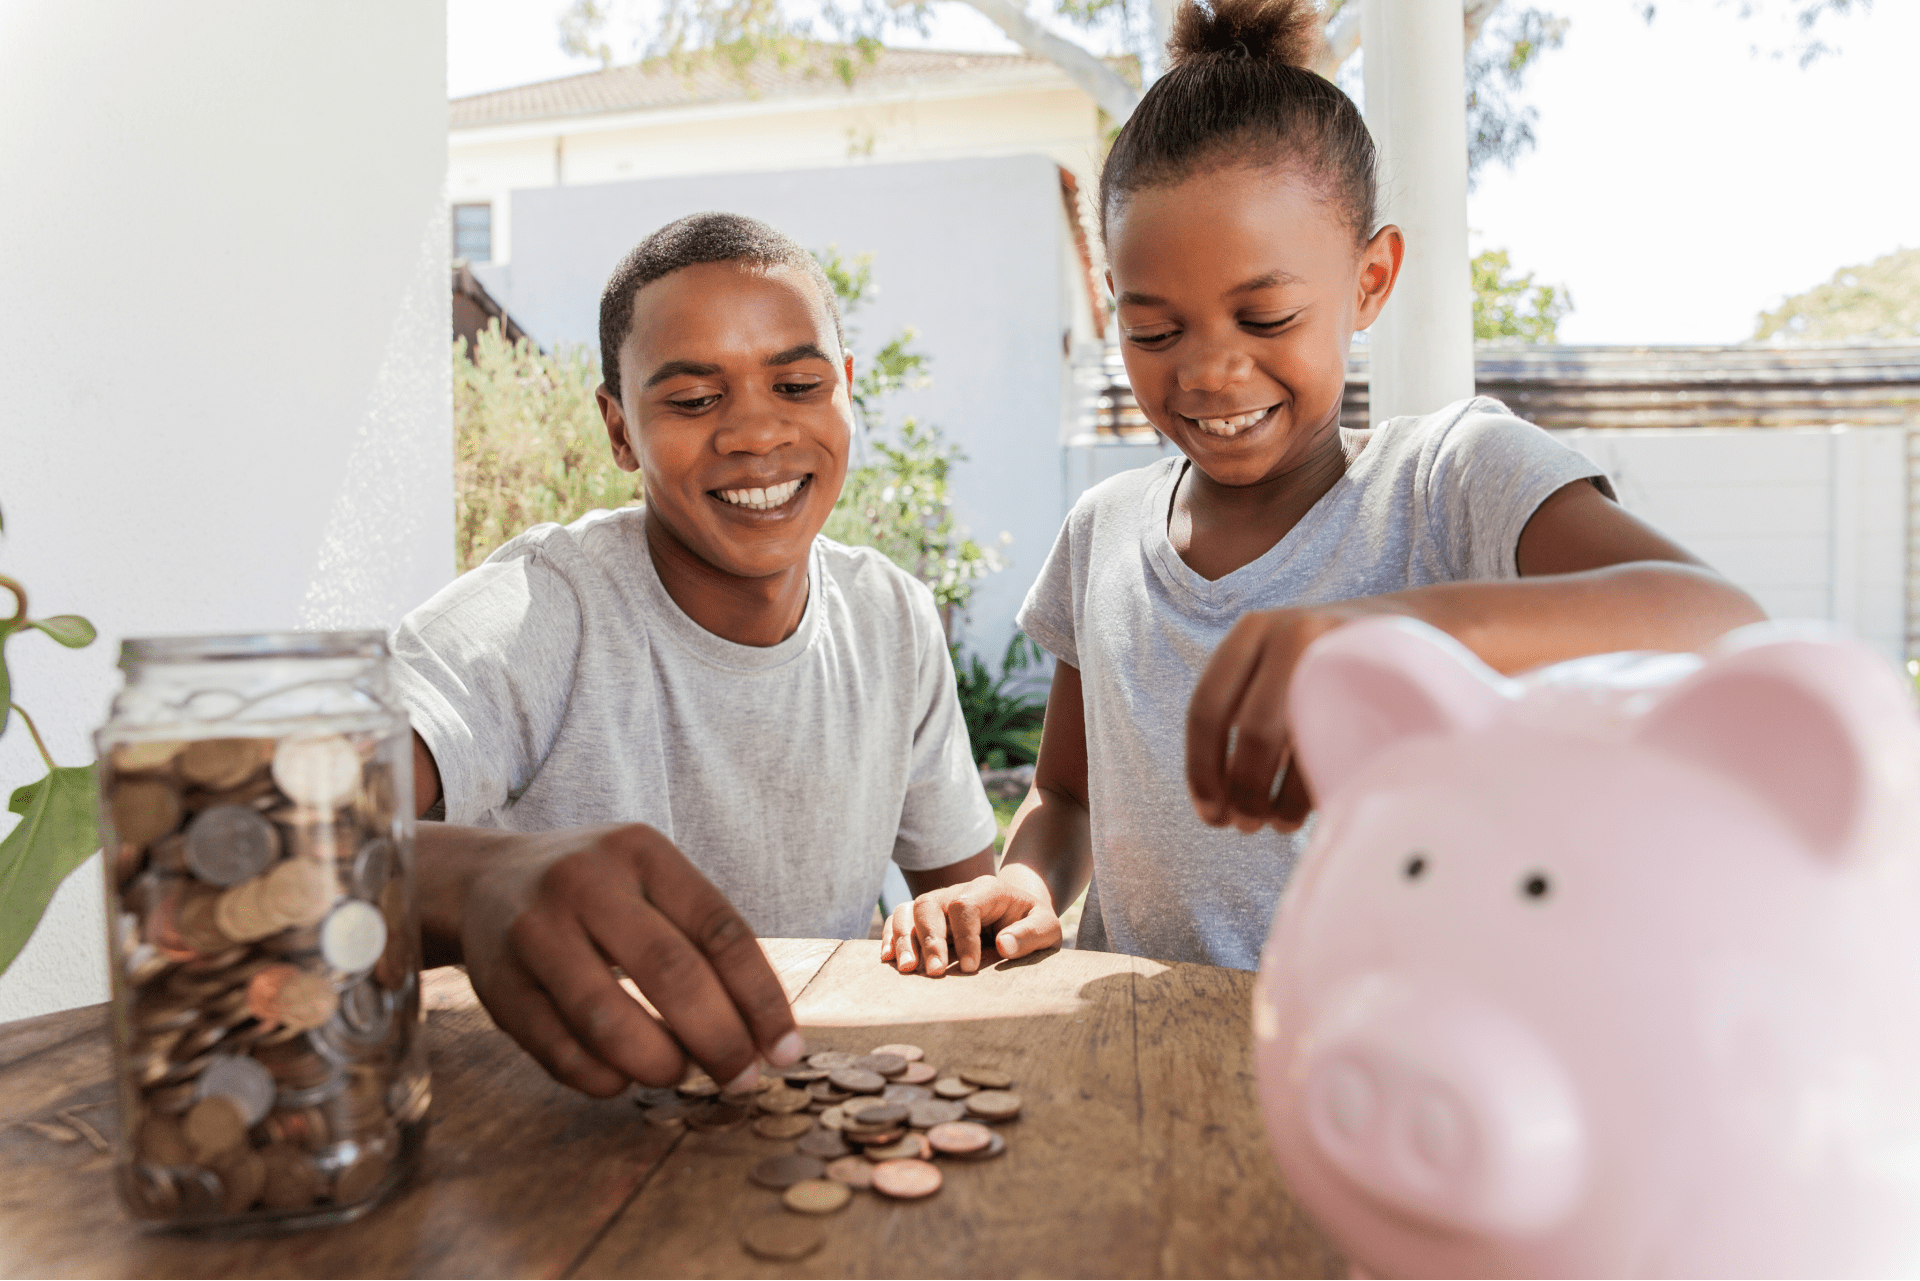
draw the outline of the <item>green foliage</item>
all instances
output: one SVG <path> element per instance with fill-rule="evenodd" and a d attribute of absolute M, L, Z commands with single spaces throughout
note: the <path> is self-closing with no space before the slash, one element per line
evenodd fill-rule
<path fill-rule="evenodd" d="M 55 764 L 29 714 L 12 700 L 12 686 L 4 656 L 5 644 L 23 631 L 37 630 L 64 647 L 75 649 L 90 645 L 97 635 L 90 622 L 76 615 L 61 615 L 39 620 L 29 618 L 26 591 L 18 581 L 0 574 L 0 588 L 14 597 L 14 615 L 0 621 L 0 734 L 8 728 L 13 713 L 27 729 L 49 771 L 44 778 L 14 790 L 9 808 L 23 819 L 0 843 L 0 974 L 5 971 L 36 928 L 59 884 L 100 846 L 95 810 L 95 773 L 93 765 L 62 768 Z"/>
<path fill-rule="evenodd" d="M 856 378 L 850 391 L 861 448 L 868 460 L 850 467 L 842 492 L 822 532 L 843 544 L 873 546 L 930 587 L 949 625 L 954 614 L 963 611 L 978 579 L 1003 567 L 998 555 L 964 535 L 953 519 L 948 491 L 949 469 L 964 457 L 956 447 L 944 445 L 939 430 L 906 418 L 895 433 L 887 429 L 883 402 L 897 390 L 926 384 L 927 357 L 911 349 L 914 331 L 907 327 L 863 361 L 856 358 Z M 873 292 L 871 254 L 845 258 L 831 245 L 816 256 L 840 300 L 843 316 L 851 316 Z M 850 344 L 858 331 L 848 326 Z"/>
<path fill-rule="evenodd" d="M 985 768 L 1000 768 L 1037 762 L 1045 710 L 1045 697 L 1028 689 L 1028 669 L 1042 660 L 1042 648 L 1022 634 L 1016 633 L 1007 647 L 998 677 L 993 676 L 977 654 L 963 664 L 957 649 L 953 651 L 959 699 L 976 763 Z"/>
<path fill-rule="evenodd" d="M 1534 273 L 1510 275 L 1511 265 L 1506 251 L 1487 249 L 1471 261 L 1474 337 L 1481 340 L 1514 340 L 1532 343 L 1557 342 L 1557 322 L 1572 310 L 1571 299 L 1564 287 L 1534 284 Z"/>
<path fill-rule="evenodd" d="M 1841 268 L 1828 282 L 1785 300 L 1777 309 L 1759 314 L 1752 340 L 1782 342 L 1914 341 L 1920 338 L 1920 249 L 1899 250 L 1861 266 Z"/>
<path fill-rule="evenodd" d="M 503 542 L 539 522 L 567 523 L 593 510 L 617 508 L 642 501 L 642 483 L 638 473 L 622 471 L 613 460 L 607 434 L 593 395 L 600 375 L 591 353 L 577 348 L 546 355 L 529 341 L 507 342 L 495 320 L 469 356 L 464 338 L 455 340 L 452 351 L 455 438 L 456 545 L 458 568 L 462 573 L 480 562 Z"/>

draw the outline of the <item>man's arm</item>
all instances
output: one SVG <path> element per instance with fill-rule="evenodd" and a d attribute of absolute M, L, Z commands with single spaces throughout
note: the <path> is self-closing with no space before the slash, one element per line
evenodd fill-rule
<path fill-rule="evenodd" d="M 1059 662 L 1050 689 L 1034 783 L 1013 820 L 999 874 L 992 876 L 990 860 L 978 876 L 927 892 L 910 881 L 917 899 L 896 909 L 883 932 L 882 955 L 904 973 L 919 968 L 937 978 L 956 960 L 963 973 L 975 972 L 981 964 L 984 937 L 992 932 L 999 956 L 1010 959 L 1059 944 L 1062 936 L 1056 905 L 1070 904 L 1084 889 L 1091 874 L 1090 828 L 1086 799 L 1086 749 L 1080 673 L 1074 667 Z M 966 862 L 971 864 L 991 854 L 990 849 Z"/>
<path fill-rule="evenodd" d="M 745 1088 L 757 1075 L 757 1057 L 785 1067 L 805 1050 L 783 988 L 746 922 L 668 839 L 645 825 L 613 825 L 528 834 L 424 822 L 417 828 L 415 872 L 426 965 L 465 963 L 476 992 L 500 1025 L 562 1082 L 595 1096 L 612 1096 L 635 1080 L 662 1085 L 679 1081 L 689 1055 L 730 1088 Z M 429 809 L 441 791 L 432 754 L 415 734 L 415 813 Z M 656 1019 L 621 986 L 610 966 L 618 965 L 661 1014 Z"/>
<path fill-rule="evenodd" d="M 1295 663 L 1320 635 L 1362 617 L 1393 613 L 1418 619 L 1454 636 L 1496 670 L 1511 674 L 1575 657 L 1627 650 L 1691 650 L 1703 648 L 1738 626 L 1765 618 L 1752 599 L 1656 530 L 1623 510 L 1583 479 L 1563 487 L 1541 504 L 1522 531 L 1516 551 L 1519 580 L 1440 584 L 1329 605 L 1248 613 L 1235 624 L 1211 658 L 1190 702 L 1186 741 L 1188 782 L 1193 803 L 1203 822 L 1252 832 L 1265 825 L 1292 831 L 1303 822 L 1313 803 L 1305 783 L 1292 769 L 1286 698 Z M 1277 797 L 1271 785 L 1284 769 L 1287 775 Z"/>

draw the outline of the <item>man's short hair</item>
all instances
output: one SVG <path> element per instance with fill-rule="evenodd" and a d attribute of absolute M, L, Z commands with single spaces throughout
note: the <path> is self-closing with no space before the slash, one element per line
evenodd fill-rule
<path fill-rule="evenodd" d="M 634 297 L 641 288 L 679 269 L 702 263 L 743 261 L 763 268 L 788 267 L 804 272 L 815 284 L 835 325 L 836 337 L 844 351 L 845 341 L 836 297 L 828 277 L 816 259 L 793 239 L 760 220 L 728 213 L 708 212 L 686 216 L 653 232 L 631 250 L 613 272 L 602 295 L 599 321 L 600 353 L 603 382 L 616 402 L 621 398 L 618 353 L 632 327 Z"/>

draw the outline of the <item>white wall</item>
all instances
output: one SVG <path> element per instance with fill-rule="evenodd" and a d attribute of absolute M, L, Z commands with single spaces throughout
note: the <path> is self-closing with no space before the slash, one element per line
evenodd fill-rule
<path fill-rule="evenodd" d="M 6 522 L 0 569 L 27 585 L 35 614 L 84 613 L 102 632 L 90 650 L 63 651 L 35 633 L 7 646 L 17 700 L 34 714 L 60 764 L 83 764 L 115 688 L 118 641 L 129 635 L 388 625 L 453 574 L 443 5 L 372 0 L 173 0 L 165 5 L 66 0 L 8 0 L 0 8 L 0 498 Z M 96 858 L 67 880 L 31 942 L 0 981 L 0 1021 L 105 999 L 103 895 Z M 0 791 L 44 772 L 18 722 L 0 741 Z"/>
<path fill-rule="evenodd" d="M 1609 472 L 1624 507 L 1653 523 L 1753 595 L 1771 617 L 1833 620 L 1898 664 L 1905 658 L 1907 488 L 1904 431 L 1894 427 L 1840 427 L 1778 430 L 1578 430 L 1553 433 Z"/>

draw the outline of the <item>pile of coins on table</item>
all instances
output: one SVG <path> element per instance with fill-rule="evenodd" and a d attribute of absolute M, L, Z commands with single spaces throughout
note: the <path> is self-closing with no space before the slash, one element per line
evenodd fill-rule
<path fill-rule="evenodd" d="M 411 917 L 408 828 L 395 817 L 394 758 L 403 745 L 396 734 L 310 734 L 122 742 L 107 751 L 101 804 L 118 893 L 114 956 L 123 1143 L 120 1177 L 123 1199 L 141 1217 L 185 1225 L 253 1218 L 337 1217 L 377 1200 L 397 1177 L 415 1144 L 429 1097 L 423 1049 L 418 1043 L 417 929 Z"/>
<path fill-rule="evenodd" d="M 645 1089 L 638 1098 L 648 1123 L 666 1128 L 721 1129 L 747 1124 L 764 1139 L 793 1142 L 791 1150 L 759 1161 L 748 1176 L 757 1185 L 779 1192 L 787 1214 L 763 1218 L 748 1227 L 742 1242 L 753 1255 L 780 1261 L 798 1260 L 818 1248 L 825 1237 L 813 1219 L 845 1208 L 857 1191 L 866 1190 L 903 1201 L 933 1196 L 943 1185 L 942 1163 L 992 1160 L 1007 1151 L 1006 1139 L 993 1126 L 1019 1117 L 1022 1104 L 1007 1073 L 991 1066 L 967 1066 L 944 1072 L 925 1062 L 923 1050 L 908 1044 L 888 1044 L 862 1055 L 833 1050 L 815 1053 L 778 1076 L 763 1077 L 757 1089 L 737 1096 L 724 1094 L 710 1078 L 697 1074 L 675 1089 Z"/>

